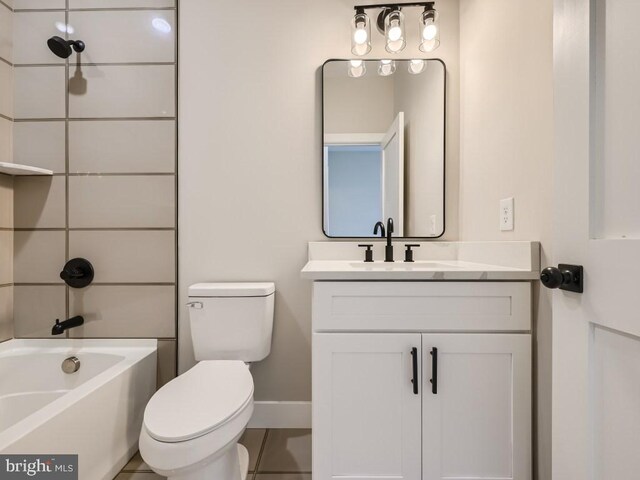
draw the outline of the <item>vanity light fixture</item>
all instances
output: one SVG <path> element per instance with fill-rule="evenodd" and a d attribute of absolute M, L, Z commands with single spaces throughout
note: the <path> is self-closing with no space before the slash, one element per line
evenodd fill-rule
<path fill-rule="evenodd" d="M 419 30 L 421 34 L 420 50 L 424 52 L 431 52 L 438 48 L 440 44 L 440 32 L 438 14 L 434 7 L 434 3 L 430 3 L 426 5 L 424 10 L 419 19 Z"/>
<path fill-rule="evenodd" d="M 410 74 L 417 75 L 421 73 L 426 69 L 426 65 L 427 65 L 426 61 L 421 59 L 413 59 L 408 62 L 408 71 Z"/>
<path fill-rule="evenodd" d="M 359 78 L 365 75 L 366 71 L 365 61 L 358 59 L 353 59 L 355 60 L 350 60 L 348 68 L 348 76 L 355 78 Z"/>
<path fill-rule="evenodd" d="M 378 74 L 381 76 L 389 76 L 393 74 L 396 70 L 396 65 L 395 61 L 388 59 L 384 59 L 380 61 L 378 69 Z"/>
<path fill-rule="evenodd" d="M 397 7 L 389 12 L 386 16 L 384 22 L 384 28 L 386 43 L 385 49 L 390 53 L 397 53 L 403 50 L 406 45 L 404 23 L 404 15 L 399 7 Z"/>
<path fill-rule="evenodd" d="M 360 56 L 365 55 L 371 51 L 371 27 L 369 18 L 363 9 L 356 8 L 356 13 L 352 21 L 351 30 L 351 50 L 354 55 Z"/>
<path fill-rule="evenodd" d="M 408 7 L 423 7 L 424 11 L 419 16 L 420 36 L 419 41 L 420 51 L 431 52 L 440 45 L 438 13 L 435 9 L 435 2 L 418 2 L 385 4 L 363 5 L 354 7 L 356 13 L 351 22 L 351 50 L 354 55 L 359 56 L 365 55 L 371 51 L 371 26 L 366 10 L 373 9 L 380 10 L 376 23 L 377 29 L 385 38 L 385 50 L 390 53 L 399 53 L 406 47 L 406 35 L 403 8 Z"/>

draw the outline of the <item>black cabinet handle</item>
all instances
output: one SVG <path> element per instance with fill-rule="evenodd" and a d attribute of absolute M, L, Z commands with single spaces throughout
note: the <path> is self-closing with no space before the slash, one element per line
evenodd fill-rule
<path fill-rule="evenodd" d="M 413 347 L 411 351 L 412 361 L 412 379 L 411 381 L 413 385 L 413 393 L 417 395 L 419 393 L 418 380 L 418 351 L 416 347 Z"/>
<path fill-rule="evenodd" d="M 432 357 L 432 378 L 429 380 L 432 385 L 432 394 L 437 394 L 438 385 L 438 381 L 437 377 L 438 373 L 438 368 L 437 364 L 438 360 L 438 350 L 435 346 L 431 350 L 430 354 Z"/>

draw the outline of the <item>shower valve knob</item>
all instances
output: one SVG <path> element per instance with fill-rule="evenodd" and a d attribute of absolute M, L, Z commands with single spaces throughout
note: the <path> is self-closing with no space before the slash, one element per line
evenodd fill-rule
<path fill-rule="evenodd" d="M 83 288 L 89 285 L 93 281 L 94 275 L 94 270 L 92 265 L 88 260 L 81 258 L 74 258 L 66 263 L 60 274 L 60 278 L 64 280 L 66 284 L 73 288 Z"/>

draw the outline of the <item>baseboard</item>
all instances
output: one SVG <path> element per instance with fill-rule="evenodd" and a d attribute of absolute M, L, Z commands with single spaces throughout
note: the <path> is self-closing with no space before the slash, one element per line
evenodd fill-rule
<path fill-rule="evenodd" d="M 311 402 L 295 401 L 256 401 L 254 404 L 254 412 L 252 417 L 248 424 L 248 428 L 292 428 L 307 429 L 311 428 L 312 411 L 311 406 Z"/>

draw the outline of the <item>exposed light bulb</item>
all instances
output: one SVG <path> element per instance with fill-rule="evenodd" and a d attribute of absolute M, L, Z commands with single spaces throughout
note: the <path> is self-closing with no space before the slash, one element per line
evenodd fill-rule
<path fill-rule="evenodd" d="M 396 9 L 389 12 L 384 20 L 386 43 L 385 49 L 391 53 L 397 53 L 404 49 L 406 45 L 404 27 L 404 15 L 400 9 Z"/>
<path fill-rule="evenodd" d="M 388 38 L 392 41 L 396 41 L 400 39 L 402 35 L 402 29 L 398 26 L 394 26 L 389 29 L 388 36 Z"/>
<path fill-rule="evenodd" d="M 437 25 L 431 24 L 424 27 L 423 32 L 423 39 L 428 40 L 432 40 L 436 37 L 438 28 L 435 26 Z"/>
<path fill-rule="evenodd" d="M 408 73 L 416 75 L 422 73 L 425 69 L 426 68 L 426 64 L 425 60 L 419 59 L 414 59 L 409 61 L 408 66 Z"/>
<path fill-rule="evenodd" d="M 371 28 L 369 19 L 363 9 L 358 9 L 351 22 L 351 50 L 354 55 L 361 56 L 365 55 L 370 52 L 371 48 L 370 33 Z"/>
<path fill-rule="evenodd" d="M 367 41 L 368 37 L 367 31 L 363 28 L 357 28 L 354 34 L 354 40 L 356 44 L 361 45 L 365 43 Z"/>
<path fill-rule="evenodd" d="M 421 34 L 419 49 L 424 52 L 431 52 L 438 48 L 440 44 L 440 38 L 438 12 L 433 8 L 433 4 L 429 4 L 419 18 L 419 26 Z"/>

